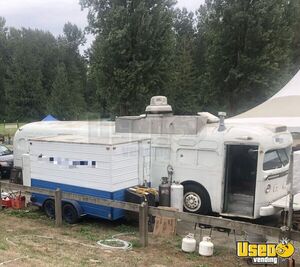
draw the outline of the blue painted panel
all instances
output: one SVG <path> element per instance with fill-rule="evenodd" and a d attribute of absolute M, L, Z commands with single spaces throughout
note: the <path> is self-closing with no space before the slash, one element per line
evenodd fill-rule
<path fill-rule="evenodd" d="M 49 182 L 36 179 L 31 179 L 31 186 L 34 187 L 56 190 L 58 188 L 65 192 L 67 192 L 84 195 L 103 198 L 107 199 L 111 199 L 123 201 L 125 200 L 125 190 L 119 190 L 114 192 L 110 192 L 99 190 L 69 185 L 58 183 Z M 118 219 L 123 217 L 125 213 L 124 210 L 102 206 L 85 202 L 79 202 L 78 202 L 82 209 L 84 214 L 90 216 L 114 220 Z M 49 197 L 41 194 L 32 194 L 32 196 L 35 200 L 34 204 L 38 206 L 42 206 L 44 201 Z"/>
<path fill-rule="evenodd" d="M 112 198 L 114 200 L 126 201 L 125 200 L 125 190 L 120 190 L 115 192 L 114 191 Z M 113 218 L 121 218 L 125 215 L 125 211 L 123 209 L 113 208 L 112 210 L 112 214 Z"/>

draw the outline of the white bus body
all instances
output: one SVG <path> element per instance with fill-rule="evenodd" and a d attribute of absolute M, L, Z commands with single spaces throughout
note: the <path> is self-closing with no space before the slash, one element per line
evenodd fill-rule
<path fill-rule="evenodd" d="M 160 113 L 159 104 L 155 111 L 148 115 L 116 118 L 116 123 L 112 122 L 38 122 L 29 124 L 22 127 L 17 131 L 14 140 L 15 166 L 23 167 L 24 158 L 28 152 L 28 139 L 33 137 L 46 136 L 54 136 L 62 134 L 71 134 L 92 137 L 102 137 L 115 135 L 125 137 L 142 137 L 151 139 L 151 163 L 150 178 L 153 187 L 158 187 L 161 177 L 167 176 L 167 166 L 171 165 L 174 171 L 172 179 L 184 184 L 184 209 L 191 212 L 202 213 L 216 212 L 222 215 L 251 218 L 272 215 L 280 209 L 271 204 L 287 195 L 288 185 L 287 179 L 289 166 L 289 158 L 292 142 L 292 137 L 285 127 L 268 125 L 225 124 L 225 128 L 208 114 L 192 116 L 175 116 L 168 112 L 167 105 L 163 104 L 165 113 Z"/>

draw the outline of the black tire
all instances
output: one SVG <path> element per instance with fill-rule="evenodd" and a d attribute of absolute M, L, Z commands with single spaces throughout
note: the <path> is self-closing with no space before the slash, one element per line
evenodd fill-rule
<path fill-rule="evenodd" d="M 78 222 L 79 218 L 78 213 L 76 209 L 73 205 L 69 203 L 65 203 L 64 205 L 63 203 L 62 212 L 63 219 L 66 223 L 70 224 L 74 224 Z"/>
<path fill-rule="evenodd" d="M 44 202 L 43 207 L 44 211 L 47 217 L 48 217 L 52 219 L 56 218 L 55 217 L 55 204 L 54 200 L 50 199 L 48 199 Z"/>
<path fill-rule="evenodd" d="M 194 183 L 188 183 L 184 184 L 184 206 L 183 208 L 185 212 L 189 212 L 199 214 L 209 214 L 211 211 L 211 205 L 210 198 L 207 192 L 201 185 Z"/>

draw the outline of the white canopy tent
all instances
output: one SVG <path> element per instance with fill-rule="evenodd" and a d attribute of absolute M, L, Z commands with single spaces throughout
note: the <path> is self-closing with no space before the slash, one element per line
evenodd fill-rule
<path fill-rule="evenodd" d="M 293 133 L 294 137 L 294 145 L 300 144 L 300 83 L 300 69 L 295 76 L 277 93 L 272 97 L 263 103 L 235 117 L 231 118 L 227 120 L 228 122 L 239 123 L 256 123 L 273 124 L 284 125 L 288 127 L 289 131 Z M 300 151 L 294 152 L 294 183 L 293 187 L 295 192 L 300 192 Z"/>
<path fill-rule="evenodd" d="M 300 69 L 297 74 L 276 94 L 272 97 L 263 103 L 235 117 L 228 119 L 228 122 L 258 123 L 278 124 L 287 126 L 290 131 L 296 133 L 300 133 Z"/>

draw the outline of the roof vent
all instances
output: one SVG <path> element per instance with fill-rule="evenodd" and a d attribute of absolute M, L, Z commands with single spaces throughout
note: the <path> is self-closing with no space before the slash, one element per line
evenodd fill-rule
<path fill-rule="evenodd" d="M 168 113 L 172 113 L 172 108 L 167 102 L 167 97 L 163 96 L 154 96 L 151 98 L 150 105 L 146 107 L 146 113 L 149 114 L 155 114 Z"/>
<path fill-rule="evenodd" d="M 197 115 L 203 117 L 207 118 L 207 123 L 217 123 L 221 120 L 219 118 L 212 114 L 208 112 L 198 112 Z"/>
<path fill-rule="evenodd" d="M 225 123 L 226 112 L 218 112 L 219 118 L 219 126 L 218 131 L 221 132 L 226 130 Z"/>

